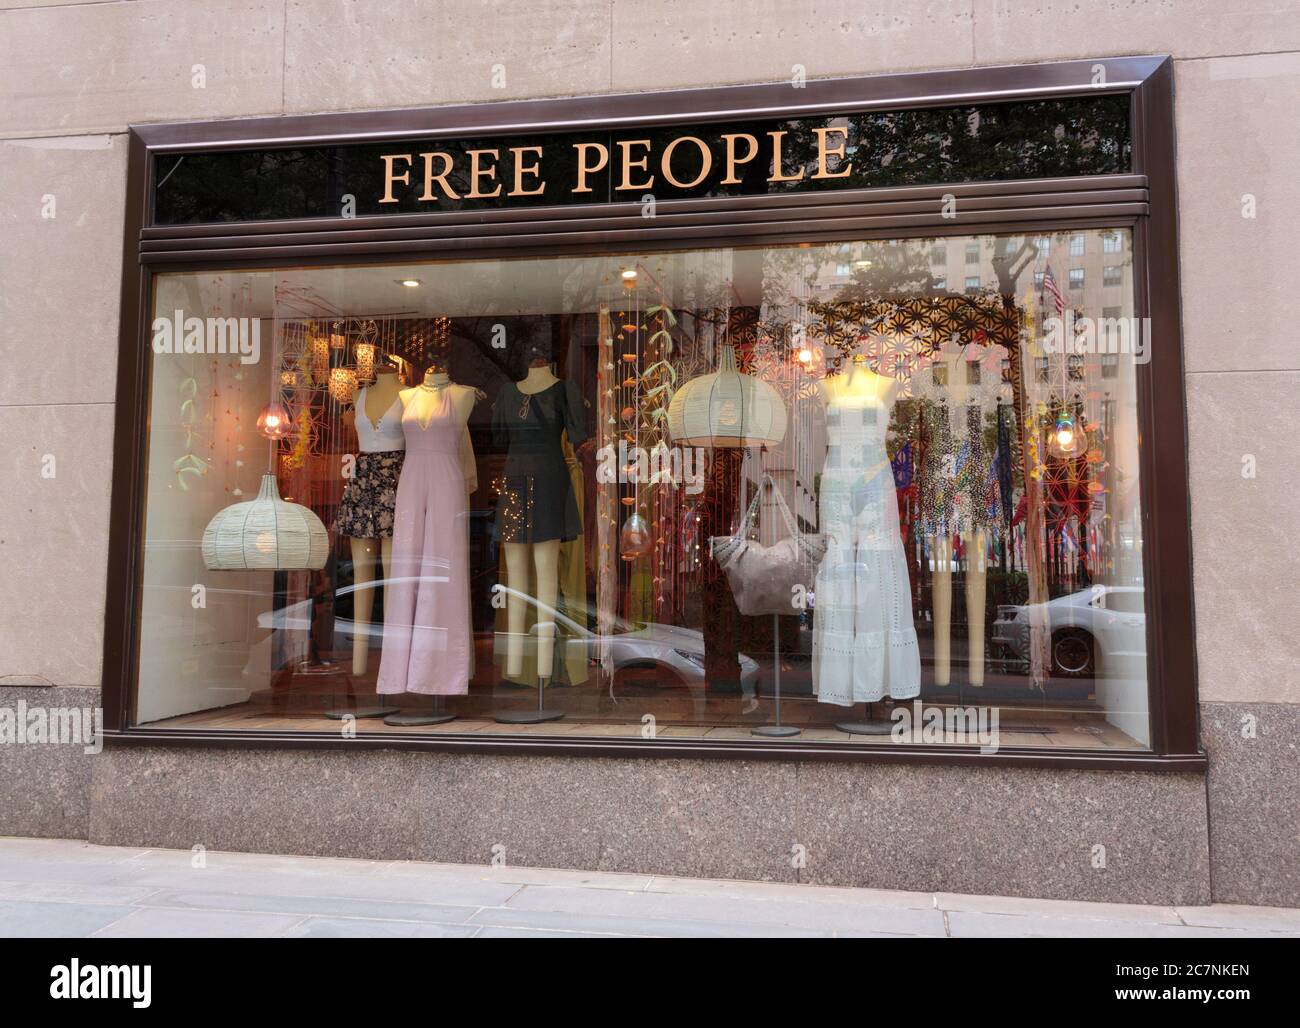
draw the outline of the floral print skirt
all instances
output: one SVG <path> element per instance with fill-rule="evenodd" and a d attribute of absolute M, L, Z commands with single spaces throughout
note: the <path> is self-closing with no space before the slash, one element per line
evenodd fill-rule
<path fill-rule="evenodd" d="M 405 454 L 403 450 L 358 453 L 353 478 L 347 483 L 334 526 L 340 535 L 360 539 L 392 538 L 394 529 L 394 519 L 397 488 Z"/>

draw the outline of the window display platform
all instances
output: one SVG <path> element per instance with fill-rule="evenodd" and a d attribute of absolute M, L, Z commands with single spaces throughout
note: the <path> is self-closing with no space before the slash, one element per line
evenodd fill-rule
<path fill-rule="evenodd" d="M 602 717 L 595 712 L 542 724 L 500 724 L 488 716 L 466 716 L 438 725 L 416 726 L 389 725 L 374 717 L 357 721 L 357 732 L 367 734 L 464 734 L 642 738 L 642 716 L 649 712 L 657 719 L 656 737 L 725 740 L 753 740 L 751 729 L 771 722 L 770 706 L 765 703 L 746 715 L 735 698 L 707 701 L 703 715 L 686 699 L 674 718 L 672 700 L 637 705 L 635 714 Z M 1117 727 L 1106 722 L 1099 713 L 1038 709 L 1031 711 L 1000 711 L 997 744 L 1003 747 L 1050 747 L 1139 751 L 1144 747 Z M 326 707 L 277 713 L 260 704 L 250 703 L 153 722 L 149 728 L 261 731 L 339 732 L 340 720 L 325 717 Z M 783 722 L 801 729 L 795 740 L 834 744 L 894 745 L 892 737 L 849 734 L 827 723 L 825 708 L 808 699 L 793 698 L 782 702 Z M 513 690 L 501 709 L 525 708 L 530 700 L 527 694 Z M 860 717 L 861 707 L 844 710 L 844 721 Z M 553 696 L 550 702 L 563 707 L 565 702 Z M 938 706 L 926 703 L 927 712 Z"/>

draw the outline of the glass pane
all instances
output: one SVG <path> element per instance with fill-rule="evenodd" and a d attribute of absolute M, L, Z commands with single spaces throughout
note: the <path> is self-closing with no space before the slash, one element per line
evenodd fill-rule
<path fill-rule="evenodd" d="M 937 265 L 935 240 L 160 275 L 156 282 L 138 724 L 321 730 L 354 713 L 363 731 L 412 731 L 367 715 L 398 711 L 448 732 L 746 740 L 779 723 L 789 739 L 825 743 L 1140 748 L 1149 747 L 1135 369 L 1148 353 L 1131 299 L 1093 273 L 1079 292 L 1047 257 L 1072 247 L 1075 234 L 957 238 Z M 1132 263 L 1129 232 L 1109 229 L 1119 254 L 1087 239 L 1082 262 Z M 968 245 L 978 253 L 981 288 L 954 294 L 938 283 L 964 280 Z"/>

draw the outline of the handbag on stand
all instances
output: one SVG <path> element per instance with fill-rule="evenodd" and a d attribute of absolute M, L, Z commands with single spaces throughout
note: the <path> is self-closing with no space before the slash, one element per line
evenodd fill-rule
<path fill-rule="evenodd" d="M 743 615 L 791 614 L 801 609 L 795 601 L 797 591 L 810 592 L 817 568 L 825 555 L 827 547 L 824 535 L 801 533 L 780 490 L 770 475 L 764 474 L 758 489 L 733 534 L 710 538 L 710 553 L 726 573 L 738 609 Z M 754 528 L 764 488 L 772 488 L 775 505 L 790 533 L 770 547 L 747 538 Z"/>

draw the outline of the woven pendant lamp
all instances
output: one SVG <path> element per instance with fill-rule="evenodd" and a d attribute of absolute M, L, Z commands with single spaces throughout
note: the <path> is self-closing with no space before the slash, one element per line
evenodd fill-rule
<path fill-rule="evenodd" d="M 330 548 L 328 534 L 321 520 L 306 506 L 285 501 L 280 498 L 275 475 L 264 474 L 257 499 L 231 505 L 218 512 L 208 524 L 203 534 L 201 547 L 205 565 L 210 570 L 320 570 L 327 561 Z"/>
<path fill-rule="evenodd" d="M 766 382 L 738 371 L 733 346 L 723 344 L 718 371 L 689 380 L 674 395 L 667 413 L 668 430 L 674 443 L 705 447 L 736 447 L 775 446 L 783 440 L 788 425 L 785 406 L 778 392 Z"/>

